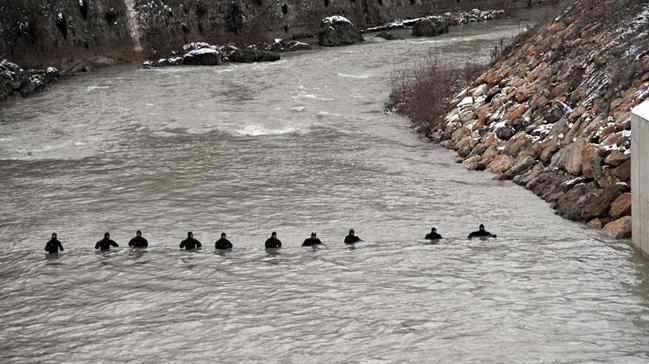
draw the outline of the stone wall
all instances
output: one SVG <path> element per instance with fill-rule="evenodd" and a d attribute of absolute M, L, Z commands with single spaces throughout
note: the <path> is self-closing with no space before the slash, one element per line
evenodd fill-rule
<path fill-rule="evenodd" d="M 631 190 L 640 187 L 631 182 L 631 108 L 649 98 L 649 5 L 646 1 L 628 0 L 578 0 L 562 14 L 531 32 L 521 36 L 516 45 L 467 89 L 455 97 L 450 106 L 452 110 L 429 134 L 433 139 L 442 140 L 441 145 L 457 150 L 464 165 L 473 170 L 488 170 L 529 189 L 553 205 L 562 217 L 587 223 L 592 227 L 603 228 L 615 238 L 628 238 L 631 234 Z"/>
<path fill-rule="evenodd" d="M 508 6 L 512 4 L 525 5 L 526 0 L 265 0 L 16 0 L 3 0 L 0 4 L 0 59 L 8 58 L 24 66 L 60 65 L 73 60 L 99 55 L 130 61 L 137 61 L 158 53 L 167 53 L 190 41 L 205 41 L 216 43 L 237 37 L 241 40 L 278 37 L 287 38 L 300 34 L 313 33 L 323 17 L 336 14 L 345 16 L 361 27 L 378 24 L 397 18 L 407 18 L 473 7 L 488 8 Z"/>

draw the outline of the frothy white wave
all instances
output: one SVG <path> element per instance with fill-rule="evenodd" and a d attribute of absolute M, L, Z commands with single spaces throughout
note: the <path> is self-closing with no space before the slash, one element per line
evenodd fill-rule
<path fill-rule="evenodd" d="M 110 87 L 111 86 L 106 86 L 94 85 L 92 86 L 88 86 L 87 88 L 87 92 L 93 91 L 99 89 L 109 89 Z"/>
<path fill-rule="evenodd" d="M 309 94 L 303 93 L 305 94 L 301 94 L 294 96 L 292 96 L 293 99 L 300 100 L 306 99 L 322 101 L 332 101 L 335 99 L 331 98 L 320 97 L 318 96 L 313 94 Z"/>
<path fill-rule="evenodd" d="M 360 79 L 366 79 L 370 77 L 370 75 L 355 75 L 340 73 L 338 73 L 337 76 L 345 78 Z"/>
<path fill-rule="evenodd" d="M 268 128 L 258 125 L 248 125 L 241 129 L 235 130 L 236 133 L 241 135 L 250 136 L 278 135 L 285 134 L 300 132 L 299 128 L 291 127 L 287 127 L 279 129 L 272 129 Z"/>

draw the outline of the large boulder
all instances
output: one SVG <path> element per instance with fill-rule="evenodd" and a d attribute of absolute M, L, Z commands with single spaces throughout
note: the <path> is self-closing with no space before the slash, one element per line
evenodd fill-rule
<path fill-rule="evenodd" d="M 521 160 L 506 172 L 504 176 L 505 178 L 510 179 L 514 178 L 515 176 L 523 174 L 532 169 L 537 162 L 533 157 L 527 156 Z"/>
<path fill-rule="evenodd" d="M 631 194 L 627 192 L 622 194 L 613 201 L 610 207 L 609 213 L 610 219 L 617 219 L 623 216 L 631 214 Z"/>
<path fill-rule="evenodd" d="M 237 63 L 243 63 L 266 62 L 273 62 L 279 60 L 280 58 L 279 54 L 267 51 L 260 50 L 254 49 L 240 49 L 237 50 L 229 56 L 229 61 Z"/>
<path fill-rule="evenodd" d="M 320 45 L 329 47 L 347 45 L 353 44 L 364 41 L 359 29 L 349 20 L 341 16 L 332 16 L 323 19 L 320 23 L 318 36 Z"/>
<path fill-rule="evenodd" d="M 438 16 L 428 16 L 430 17 L 423 18 L 417 21 L 414 25 L 412 31 L 412 36 L 436 36 L 449 32 L 449 22 L 446 18 Z"/>
<path fill-rule="evenodd" d="M 182 61 L 182 65 L 218 65 L 222 63 L 221 53 L 217 50 L 212 48 L 201 48 L 199 49 L 192 50 L 184 54 Z"/>
<path fill-rule="evenodd" d="M 630 238 L 632 233 L 632 220 L 630 216 L 626 216 L 611 222 L 607 224 L 604 228 L 610 236 L 616 239 L 623 239 Z"/>

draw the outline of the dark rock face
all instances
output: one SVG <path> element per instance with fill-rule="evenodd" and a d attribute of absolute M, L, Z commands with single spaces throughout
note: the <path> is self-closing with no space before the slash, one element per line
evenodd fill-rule
<path fill-rule="evenodd" d="M 271 52 L 253 49 L 241 49 L 237 50 L 229 56 L 229 61 L 237 63 L 243 63 L 266 62 L 272 62 L 277 61 L 281 58 L 278 54 Z"/>
<path fill-rule="evenodd" d="M 380 38 L 387 40 L 396 40 L 401 39 L 401 38 L 388 31 L 381 31 L 375 35 L 375 37 Z"/>
<path fill-rule="evenodd" d="M 448 32 L 449 26 L 449 20 L 443 17 L 432 16 L 425 18 L 421 19 L 414 24 L 412 31 L 412 36 L 437 36 Z"/>
<path fill-rule="evenodd" d="M 51 67 L 46 70 L 36 69 L 24 70 L 16 64 L 7 60 L 2 60 L 0 63 L 0 101 L 4 101 L 13 96 L 18 96 L 27 97 L 43 90 L 50 84 L 56 82 L 61 76 L 60 72 L 55 68 Z"/>
<path fill-rule="evenodd" d="M 528 156 L 515 165 L 504 174 L 507 179 L 511 179 L 516 176 L 521 175 L 527 172 L 532 169 L 537 162 L 534 158 Z"/>
<path fill-rule="evenodd" d="M 340 16 L 332 16 L 322 20 L 320 23 L 320 27 L 318 35 L 320 45 L 329 47 L 355 44 L 364 40 L 359 30 L 352 22 L 345 18 Z"/>

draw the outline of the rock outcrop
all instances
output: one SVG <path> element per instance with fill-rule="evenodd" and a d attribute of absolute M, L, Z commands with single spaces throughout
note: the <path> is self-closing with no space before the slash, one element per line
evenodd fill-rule
<path fill-rule="evenodd" d="M 430 138 L 458 151 L 465 166 L 472 169 L 486 169 L 527 188 L 554 205 L 559 215 L 604 229 L 616 238 L 627 238 L 630 233 L 630 165 L 631 108 L 645 100 L 649 95 L 649 5 L 632 0 L 616 1 L 579 0 L 549 22 L 515 39 L 515 46 L 505 50 L 501 59 L 493 64 L 473 85 L 454 97 L 444 118 L 428 128 Z"/>
<path fill-rule="evenodd" d="M 318 35 L 319 44 L 328 47 L 348 45 L 355 44 L 364 40 L 359 30 L 351 21 L 344 17 L 340 16 L 333 16 L 321 19 Z"/>
<path fill-rule="evenodd" d="M 440 16 L 430 16 L 419 20 L 415 23 L 412 29 L 412 36 L 436 36 L 449 32 L 449 22 L 447 18 Z"/>
<path fill-rule="evenodd" d="M 51 67 L 44 69 L 34 69 L 24 70 L 18 65 L 5 59 L 0 61 L 0 102 L 5 101 L 10 98 L 16 96 L 26 97 L 42 91 L 49 85 L 60 79 L 61 75 L 58 69 Z"/>

